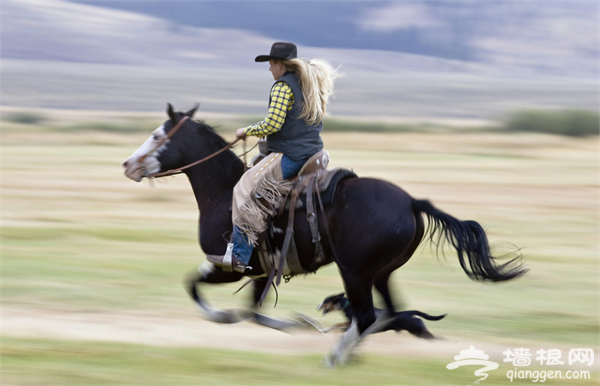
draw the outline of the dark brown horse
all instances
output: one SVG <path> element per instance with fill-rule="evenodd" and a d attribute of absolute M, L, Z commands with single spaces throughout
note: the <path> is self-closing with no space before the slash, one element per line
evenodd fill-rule
<path fill-rule="evenodd" d="M 449 242 L 456 251 L 462 268 L 471 279 L 494 282 L 510 280 L 524 274 L 526 270 L 520 263 L 521 255 L 500 264 L 491 253 L 484 229 L 476 221 L 461 221 L 439 210 L 428 201 L 415 199 L 399 187 L 379 179 L 355 177 L 342 180 L 337 187 L 332 204 L 319 214 L 319 229 L 329 224 L 330 237 L 323 237 L 322 243 L 326 258 L 321 265 L 334 262 L 338 265 L 347 296 L 354 312 L 355 323 L 342 337 L 331 358 L 331 363 L 343 363 L 361 338 L 377 329 L 372 293 L 373 286 L 381 295 L 391 316 L 396 312 L 388 286 L 389 275 L 410 259 L 426 233 L 437 243 Z M 174 112 L 170 104 L 168 110 L 168 118 L 136 152 L 123 163 L 126 176 L 138 182 L 145 176 L 178 168 L 204 158 L 225 147 L 227 143 L 206 124 L 188 119 L 178 129 L 177 133 L 164 141 L 169 132 L 186 117 L 193 117 L 196 108 L 186 112 Z M 244 172 L 243 163 L 232 151 L 228 150 L 206 161 L 184 170 L 192 186 L 200 212 L 199 237 L 201 249 L 207 254 L 222 254 L 226 251 L 227 235 L 232 231 L 231 206 L 233 188 Z M 244 274 L 224 271 L 209 263 L 191 275 L 186 284 L 189 293 L 210 320 L 229 323 L 234 320 L 232 314 L 212 308 L 202 297 L 197 286 L 202 283 L 224 283 L 239 281 Z M 307 269 L 311 266 L 315 251 L 304 208 L 298 210 L 294 224 L 294 238 L 301 264 Z M 255 307 L 267 281 L 255 251 L 251 260 Z M 284 236 L 276 233 L 270 236 L 270 245 L 281 250 Z M 287 213 L 273 220 L 275 228 L 287 229 Z M 427 233 L 423 214 L 429 219 Z"/>

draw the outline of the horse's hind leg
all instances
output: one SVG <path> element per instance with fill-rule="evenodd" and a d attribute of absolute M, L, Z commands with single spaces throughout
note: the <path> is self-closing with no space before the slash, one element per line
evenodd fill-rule
<path fill-rule="evenodd" d="M 392 300 L 392 295 L 389 286 L 389 279 L 392 273 L 407 262 L 412 256 L 418 247 L 424 235 L 424 222 L 422 216 L 417 214 L 415 217 L 415 225 L 413 238 L 404 252 L 399 256 L 391 267 L 387 269 L 376 277 L 374 284 L 375 287 L 381 295 L 385 303 L 387 312 L 390 316 L 395 314 L 395 306 Z"/>

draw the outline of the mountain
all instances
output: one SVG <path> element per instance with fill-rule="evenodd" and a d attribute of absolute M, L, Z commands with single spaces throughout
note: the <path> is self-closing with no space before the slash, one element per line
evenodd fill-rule
<path fill-rule="evenodd" d="M 160 66 L 165 65 L 192 65 L 198 60 L 220 58 L 227 50 L 234 61 L 232 53 L 269 45 L 270 40 L 244 30 L 217 30 L 178 25 L 158 18 L 96 6 L 49 0 L 44 2 L 32 1 L 4 1 L 2 5 L 2 57 L 8 59 L 43 60 L 74 62 Z"/>
<path fill-rule="evenodd" d="M 460 33 L 455 35 L 449 47 L 446 41 L 439 43 L 435 40 L 426 39 L 424 33 L 412 23 L 404 28 L 381 31 L 376 27 L 371 29 L 369 19 L 380 17 L 376 13 L 386 3 L 367 1 L 243 1 L 231 1 L 120 1 L 116 2 L 96 1 L 74 1 L 79 3 L 130 11 L 155 17 L 170 21 L 175 24 L 205 28 L 228 29 L 241 29 L 254 32 L 280 40 L 293 41 L 299 44 L 311 47 L 380 50 L 445 57 L 451 59 L 467 59 L 471 53 Z"/>
<path fill-rule="evenodd" d="M 475 1 L 324 1 L 172 1 L 158 0 L 150 1 L 122 0 L 118 1 L 78 1 L 83 3 L 146 14 L 171 22 L 175 25 L 219 29 L 240 29 L 278 40 L 293 41 L 303 46 L 342 49 L 378 50 L 494 65 L 510 64 L 543 73 L 556 75 L 563 73 L 573 76 L 596 75 L 595 63 L 598 56 L 598 3 L 590 1 L 507 1 L 482 3 Z"/>
<path fill-rule="evenodd" d="M 533 72 L 544 75 L 582 77 L 596 77 L 598 50 L 598 3 L 587 1 L 548 2 L 536 1 L 520 2 L 510 1 L 482 3 L 470 1 L 432 1 L 410 2 L 354 1 L 167 1 L 163 0 L 145 1 L 3 1 L 2 58 L 41 59 L 114 63 L 140 63 L 148 59 L 162 61 L 160 57 L 187 63 L 190 58 L 217 57 L 235 61 L 243 52 L 263 52 L 275 40 L 293 41 L 302 46 L 318 48 L 393 52 L 481 65 L 522 73 Z"/>
<path fill-rule="evenodd" d="M 187 105 L 200 100 L 209 111 L 263 114 L 269 85 L 272 81 L 265 65 L 254 63 L 255 55 L 267 53 L 273 40 L 290 40 L 298 43 L 300 56 L 323 58 L 340 67 L 345 76 L 338 80 L 338 91 L 331 110 L 334 114 L 381 116 L 488 118 L 520 106 L 597 108 L 598 5 L 594 2 L 490 2 L 483 6 L 479 2 L 463 1 L 448 2 L 312 1 L 119 1 L 3 0 L 1 10 L 1 48 L 3 105 L 73 108 L 153 110 L 167 101 Z"/>

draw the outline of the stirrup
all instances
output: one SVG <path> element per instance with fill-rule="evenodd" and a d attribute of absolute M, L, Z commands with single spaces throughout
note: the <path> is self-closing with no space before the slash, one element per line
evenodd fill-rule
<path fill-rule="evenodd" d="M 245 273 L 246 270 L 252 270 L 253 267 L 242 264 L 233 254 L 233 243 L 228 243 L 226 253 L 223 255 L 215 255 L 207 254 L 206 256 L 207 260 L 220 267 L 226 272 L 230 272 L 235 271 L 241 273 Z"/>
<path fill-rule="evenodd" d="M 223 257 L 222 263 L 222 267 L 223 271 L 230 272 L 232 272 L 232 260 L 234 243 L 228 243 L 225 255 Z"/>
<path fill-rule="evenodd" d="M 239 261 L 235 255 L 233 255 L 232 260 L 232 265 L 229 267 L 231 268 L 235 271 L 240 273 L 244 273 L 248 270 L 252 270 L 252 267 L 248 265 L 245 265 L 240 262 Z"/>

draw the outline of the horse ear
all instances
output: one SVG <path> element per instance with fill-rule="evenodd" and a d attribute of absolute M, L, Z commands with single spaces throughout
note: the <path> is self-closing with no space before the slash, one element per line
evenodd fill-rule
<path fill-rule="evenodd" d="M 167 113 L 170 119 L 175 123 L 177 122 L 176 114 L 175 113 L 173 107 L 171 103 L 167 103 Z"/>
<path fill-rule="evenodd" d="M 183 114 L 191 118 L 193 117 L 193 116 L 197 111 L 200 105 L 199 103 L 195 103 L 195 106 L 191 109 L 185 113 Z"/>

